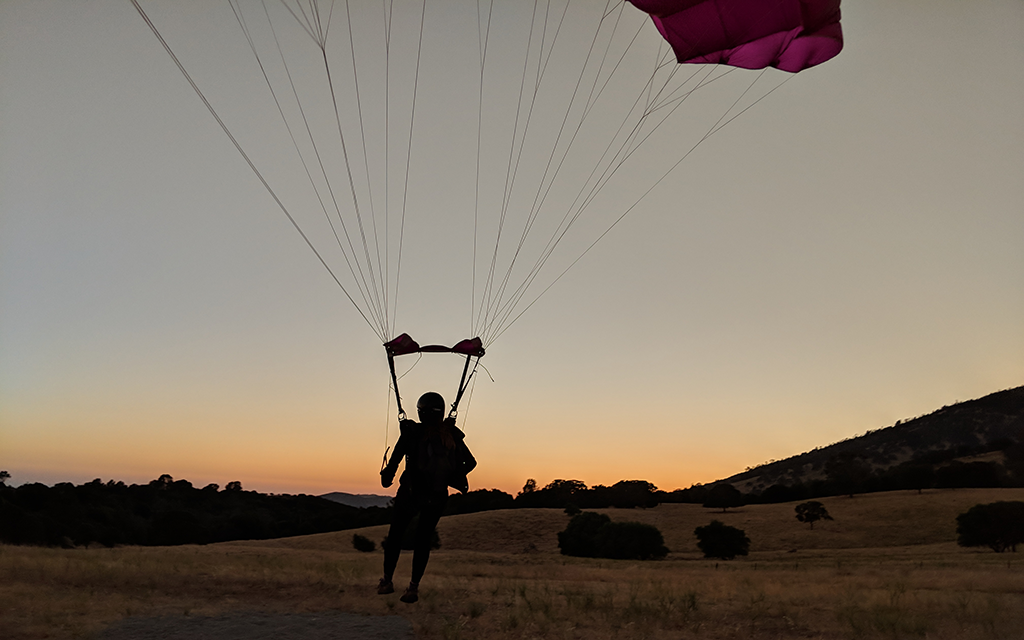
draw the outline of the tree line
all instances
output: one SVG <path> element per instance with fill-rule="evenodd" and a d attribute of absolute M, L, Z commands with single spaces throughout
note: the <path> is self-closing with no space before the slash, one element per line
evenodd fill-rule
<path fill-rule="evenodd" d="M 9 488 L 4 481 L 10 476 L 6 474 L 0 481 L 0 542 L 68 547 L 95 544 L 108 546 L 201 544 L 243 539 L 263 539 L 328 532 L 389 522 L 389 510 L 380 508 L 356 508 L 308 495 L 269 495 L 243 489 L 240 482 L 230 482 L 222 489 L 214 483 L 198 489 L 186 480 L 176 480 L 166 474 L 146 484 L 131 484 L 112 480 L 105 483 L 98 479 L 84 484 L 60 483 L 51 487 L 37 482 Z"/>
<path fill-rule="evenodd" d="M 390 508 L 357 508 L 309 495 L 271 495 L 243 490 L 239 482 L 195 488 L 188 480 L 177 480 L 166 474 L 144 485 L 97 479 L 83 485 L 30 483 L 16 487 L 6 486 L 10 475 L 0 470 L 0 542 L 57 546 L 201 544 L 243 539 L 262 539 L 328 532 L 389 523 Z M 650 508 L 662 503 L 692 503 L 725 510 L 747 504 L 804 501 L 825 496 L 905 489 L 1024 486 L 1024 448 L 1015 442 L 1004 450 L 1006 463 L 955 461 L 958 451 L 934 452 L 883 471 L 873 471 L 865 460 L 853 455 L 834 456 L 826 466 L 824 478 L 810 482 L 777 483 L 758 493 L 744 494 L 730 484 L 700 485 L 667 492 L 644 480 L 624 480 L 611 485 L 588 486 L 577 479 L 556 479 L 542 487 L 530 478 L 516 496 L 496 489 L 484 489 L 450 496 L 444 515 L 517 508 L 599 509 L 604 508 Z"/>

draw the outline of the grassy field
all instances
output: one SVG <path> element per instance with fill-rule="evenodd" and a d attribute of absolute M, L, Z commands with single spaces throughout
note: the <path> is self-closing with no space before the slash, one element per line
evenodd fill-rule
<path fill-rule="evenodd" d="M 372 614 L 400 613 L 411 620 L 422 638 L 1020 638 L 1024 637 L 1024 561 L 1018 556 L 955 546 L 955 516 L 977 503 L 1024 499 L 1024 489 L 963 489 L 888 493 L 822 500 L 836 521 L 818 523 L 813 530 L 795 520 L 793 504 L 759 505 L 718 513 L 693 505 L 664 505 L 648 510 L 602 510 L 614 519 L 648 522 L 660 527 L 672 552 L 665 561 L 643 562 L 577 559 L 559 556 L 555 535 L 569 519 L 558 510 L 501 511 L 445 517 L 439 527 L 443 547 L 432 556 L 419 603 L 411 606 L 374 594 L 383 555 L 358 553 L 351 546 L 352 531 L 269 541 L 252 541 L 202 546 L 65 550 L 0 546 L 0 638 L 89 638 L 109 623 L 130 615 L 203 615 L 234 611 L 296 612 L 339 610 Z M 744 529 L 752 540 L 751 556 L 727 563 L 703 560 L 691 532 L 713 518 Z M 357 531 L 379 542 L 385 527 L 371 527 Z M 408 578 L 409 558 L 405 554 L 395 582 Z"/>

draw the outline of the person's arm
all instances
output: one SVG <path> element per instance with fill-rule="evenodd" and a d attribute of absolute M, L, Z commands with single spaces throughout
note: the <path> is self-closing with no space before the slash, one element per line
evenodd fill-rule
<path fill-rule="evenodd" d="M 395 446 L 390 459 L 384 469 L 380 471 L 381 479 L 381 483 L 384 488 L 390 487 L 393 483 L 399 465 L 406 454 L 413 426 L 418 424 L 411 420 L 405 420 L 400 423 L 400 428 L 401 434 Z"/>

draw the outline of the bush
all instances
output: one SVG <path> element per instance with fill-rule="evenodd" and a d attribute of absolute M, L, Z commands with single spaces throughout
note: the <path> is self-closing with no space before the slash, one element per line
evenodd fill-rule
<path fill-rule="evenodd" d="M 1003 501 L 994 503 L 976 505 L 957 517 L 958 545 L 966 547 L 987 546 L 997 552 L 1016 551 L 1016 545 L 1024 542 L 1024 502 L 1016 501 Z"/>
<path fill-rule="evenodd" d="M 599 557 L 617 559 L 628 559 L 647 560 L 664 558 L 669 551 L 664 544 L 662 533 L 653 525 L 635 522 L 608 522 L 597 531 L 596 542 Z"/>
<path fill-rule="evenodd" d="M 572 518 L 564 531 L 558 533 L 558 543 L 562 554 L 580 557 L 598 557 L 598 550 L 596 540 L 599 529 L 610 522 L 610 518 L 606 515 L 593 512 L 582 512 L 572 517 Z"/>
<path fill-rule="evenodd" d="M 704 554 L 705 558 L 717 558 L 725 560 L 733 559 L 738 555 L 747 556 L 749 550 L 750 540 L 743 530 L 726 525 L 719 521 L 715 520 L 705 526 L 695 528 L 694 533 L 698 539 L 698 547 Z"/>
<path fill-rule="evenodd" d="M 663 538 L 659 530 L 652 525 L 634 522 L 612 522 L 608 516 L 592 512 L 581 512 L 573 517 L 564 531 L 558 534 L 559 546 L 562 554 L 581 557 L 598 557 L 616 559 L 628 559 L 647 560 L 664 558 L 668 551 L 663 542 Z"/>
<path fill-rule="evenodd" d="M 376 548 L 376 544 L 371 540 L 359 534 L 353 534 L 352 541 L 353 547 L 357 550 L 363 552 L 373 552 Z"/>

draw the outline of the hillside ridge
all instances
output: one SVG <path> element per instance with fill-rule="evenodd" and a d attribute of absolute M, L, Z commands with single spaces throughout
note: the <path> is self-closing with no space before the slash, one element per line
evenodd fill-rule
<path fill-rule="evenodd" d="M 716 482 L 732 484 L 745 493 L 759 493 L 772 485 L 805 483 L 824 479 L 828 462 L 840 459 L 858 458 L 863 461 L 871 472 L 885 471 L 903 464 L 925 460 L 935 463 L 1004 451 L 1020 443 L 1024 432 L 1024 385 L 992 393 L 977 399 L 954 403 L 927 414 L 906 420 L 899 420 L 893 425 L 868 431 L 861 436 L 853 437 L 780 460 L 772 460 Z M 1000 461 L 1000 455 L 988 457 Z"/>

